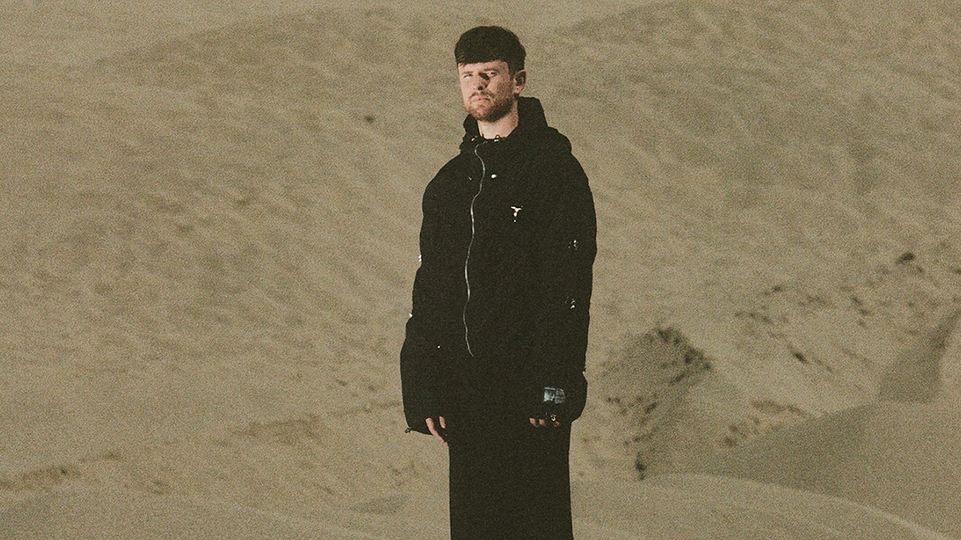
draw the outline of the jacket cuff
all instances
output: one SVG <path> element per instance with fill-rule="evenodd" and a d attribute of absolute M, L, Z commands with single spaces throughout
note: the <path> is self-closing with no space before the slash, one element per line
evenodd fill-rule
<path fill-rule="evenodd" d="M 570 423 L 580 417 L 586 404 L 587 382 L 582 372 L 571 378 L 562 382 L 534 386 L 528 392 L 527 408 L 531 418 L 544 418 L 552 414 Z M 563 398 L 559 397 L 563 392 Z"/>

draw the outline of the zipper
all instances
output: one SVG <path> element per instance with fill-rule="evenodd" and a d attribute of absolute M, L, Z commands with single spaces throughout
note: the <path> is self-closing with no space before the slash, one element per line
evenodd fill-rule
<path fill-rule="evenodd" d="M 486 164 L 478 152 L 479 148 L 488 141 L 484 140 L 476 145 L 473 152 L 481 164 L 481 175 L 477 191 L 471 200 L 470 208 L 471 228 L 471 239 L 468 246 L 464 266 L 464 275 L 467 295 L 462 314 L 462 320 L 464 328 L 464 338 L 468 353 L 473 358 L 474 356 L 470 342 L 469 326 L 467 320 L 467 310 L 470 302 L 471 292 L 469 269 L 469 264 L 476 231 L 475 226 L 475 215 L 474 211 L 475 203 L 482 192 L 486 175 Z"/>

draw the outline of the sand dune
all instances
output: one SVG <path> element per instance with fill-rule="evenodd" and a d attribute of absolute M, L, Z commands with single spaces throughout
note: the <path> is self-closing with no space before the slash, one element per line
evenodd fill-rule
<path fill-rule="evenodd" d="M 961 493 L 961 477 L 957 465 L 961 450 L 956 434 L 961 427 L 961 411 L 940 409 L 925 405 L 877 404 L 830 415 L 724 456 L 708 469 L 717 474 L 730 475 L 839 497 L 873 507 L 955 537 L 961 536 L 957 501 Z"/>
<path fill-rule="evenodd" d="M 73 0 L 59 3 L 9 1 L 0 5 L 0 180 L 0 537 L 444 538 L 445 454 L 432 440 L 403 433 L 396 364 L 416 261 L 420 195 L 429 177 L 457 148 L 461 118 L 448 55 L 458 33 L 475 23 L 498 22 L 519 29 L 530 51 L 531 94 L 543 99 L 550 121 L 570 136 L 596 191 L 600 233 L 588 374 L 593 390 L 584 418 L 575 426 L 572 456 L 578 538 L 960 538 L 958 428 L 961 393 L 956 326 L 961 297 L 961 83 L 961 26 L 952 6 L 915 0 L 860 2 L 681 1 L 645 3 L 507 2 L 393 5 L 371 0 L 340 9 L 325 1 L 103 4 Z"/>
<path fill-rule="evenodd" d="M 703 468 L 712 472 L 830 494 L 876 507 L 956 537 L 961 536 L 961 511 L 956 503 L 961 497 L 961 442 L 956 435 L 961 432 L 961 404 L 958 400 L 957 380 L 947 377 L 933 382 L 934 391 L 914 392 L 918 381 L 925 381 L 931 371 L 944 374 L 956 373 L 961 363 L 961 341 L 956 332 L 943 335 L 957 324 L 956 312 L 928 339 L 931 347 L 926 359 L 921 353 L 906 366 L 895 366 L 895 380 L 904 382 L 898 391 L 891 391 L 889 398 L 900 397 L 899 401 L 883 401 L 829 415 L 768 437 L 749 446 L 718 456 L 716 462 Z M 910 375 L 909 367 L 917 371 Z"/>
<path fill-rule="evenodd" d="M 948 537 L 877 509 L 838 498 L 727 477 L 700 475 L 663 475 L 646 482 L 594 482 L 574 485 L 575 534 L 579 539 L 679 539 L 727 538 L 764 539 L 776 538 L 817 539 L 901 539 L 940 540 Z M 213 502 L 200 502 L 143 493 L 79 490 L 43 494 L 10 506 L 1 513 L 0 537 L 14 539 L 67 537 L 80 539 L 111 538 L 285 538 L 363 539 L 368 538 L 446 538 L 443 517 L 435 523 L 426 522 L 415 515 L 389 515 L 367 508 L 321 510 L 309 520 Z M 398 503 L 423 512 L 445 503 L 437 497 L 426 496 L 415 504 Z"/>
<path fill-rule="evenodd" d="M 614 529 L 635 534 L 634 538 L 754 538 L 758 539 L 781 538 L 813 539 L 817 538 L 940 539 L 947 537 L 893 515 L 843 499 L 790 489 L 773 484 L 765 484 L 719 476 L 670 474 L 659 476 L 639 484 L 607 483 L 601 482 L 586 486 L 574 508 Z"/>
<path fill-rule="evenodd" d="M 121 538 L 198 538 L 221 539 L 289 539 L 328 538 L 333 540 L 375 538 L 369 535 L 314 521 L 308 522 L 280 515 L 273 515 L 244 508 L 212 504 L 193 504 L 182 501 L 140 493 L 130 493 L 81 491 L 50 493 L 11 506 L 2 513 L 0 537 L 14 539 L 61 538 L 84 539 Z"/>

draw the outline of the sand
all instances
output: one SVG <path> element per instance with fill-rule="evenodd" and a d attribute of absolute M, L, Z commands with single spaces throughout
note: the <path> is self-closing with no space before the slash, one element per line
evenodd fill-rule
<path fill-rule="evenodd" d="M 600 227 L 588 369 L 591 393 L 584 417 L 575 424 L 571 454 L 576 538 L 961 538 L 961 348 L 958 325 L 961 297 L 961 18 L 949 3 L 809 0 L 788 3 L 753 1 L 450 3 L 324 2 L 125 2 L 13 0 L 0 7 L 0 538 L 446 538 L 446 455 L 429 437 L 404 433 L 397 362 L 417 259 L 420 197 L 428 179 L 457 150 L 461 117 L 451 57 L 452 42 L 470 25 L 496 23 L 517 29 L 529 50 L 530 94 L 543 100 L 549 121 L 570 137 L 594 189 Z"/>

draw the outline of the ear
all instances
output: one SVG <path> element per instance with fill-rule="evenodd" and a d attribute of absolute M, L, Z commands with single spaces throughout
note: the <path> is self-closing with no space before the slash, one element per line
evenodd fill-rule
<path fill-rule="evenodd" d="M 527 79 L 527 74 L 526 70 L 518 70 L 513 76 L 513 81 L 514 87 L 513 92 L 515 96 L 519 95 L 523 89 L 526 85 Z"/>

